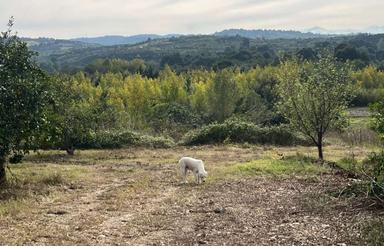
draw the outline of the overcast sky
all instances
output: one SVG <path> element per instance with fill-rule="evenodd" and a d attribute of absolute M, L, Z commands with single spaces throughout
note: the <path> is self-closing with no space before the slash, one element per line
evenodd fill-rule
<path fill-rule="evenodd" d="M 14 15 L 16 22 L 15 28 L 21 36 L 66 38 L 84 36 L 95 36 L 111 34 L 128 35 L 147 33 L 165 34 L 172 33 L 188 34 L 193 33 L 210 33 L 229 28 L 262 29 L 288 29 L 301 30 L 317 26 L 329 29 L 357 29 L 375 25 L 384 26 L 384 0 L 0 0 L 0 19 L 3 31 L 9 17 Z"/>

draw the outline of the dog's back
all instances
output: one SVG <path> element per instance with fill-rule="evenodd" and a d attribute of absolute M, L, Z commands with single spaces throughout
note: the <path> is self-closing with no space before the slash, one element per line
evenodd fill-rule
<path fill-rule="evenodd" d="M 195 159 L 190 157 L 183 157 L 179 160 L 179 164 L 181 168 L 192 170 L 197 169 L 199 163 L 203 163 L 202 160 Z"/>

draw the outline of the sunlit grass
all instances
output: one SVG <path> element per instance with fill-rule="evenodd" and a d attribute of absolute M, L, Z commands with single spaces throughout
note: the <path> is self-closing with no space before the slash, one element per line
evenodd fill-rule
<path fill-rule="evenodd" d="M 213 171 L 213 175 L 208 179 L 208 183 L 221 180 L 242 178 L 243 177 L 253 177 L 258 176 L 262 177 L 283 178 L 294 176 L 299 176 L 306 177 L 315 176 L 326 173 L 328 173 L 332 170 L 329 166 L 315 163 L 311 157 L 299 156 L 289 156 L 283 159 L 279 159 L 265 158 L 248 162 L 231 165 L 221 168 L 217 168 Z"/>
<path fill-rule="evenodd" d="M 80 166 L 68 165 L 46 164 L 38 164 L 24 163 L 22 164 L 10 165 L 7 171 L 7 183 L 0 191 L 0 216 L 10 215 L 14 215 L 25 210 L 31 209 L 37 198 L 50 197 L 53 193 L 58 191 L 57 187 L 73 185 L 81 181 L 90 181 L 92 172 L 85 168 Z"/>
<path fill-rule="evenodd" d="M 284 175 L 314 175 L 324 173 L 330 171 L 327 167 L 322 165 L 305 162 L 301 162 L 296 160 L 286 160 L 265 159 L 261 160 L 257 160 L 246 163 L 238 164 L 229 168 L 233 173 L 243 175 L 271 175 L 275 176 Z"/>
<path fill-rule="evenodd" d="M 86 168 L 79 166 L 71 165 L 43 164 L 45 165 L 25 164 L 19 164 L 10 166 L 10 171 L 8 175 L 11 179 L 15 178 L 16 182 L 20 182 L 23 184 L 33 184 L 37 185 L 39 184 L 54 185 L 68 183 L 86 178 L 87 170 Z"/>
<path fill-rule="evenodd" d="M 31 200 L 21 199 L 10 199 L 12 200 L 1 201 L 0 204 L 0 217 L 9 215 L 10 216 L 14 216 L 18 214 L 23 210 L 28 209 L 29 206 L 27 205 L 31 204 Z"/>

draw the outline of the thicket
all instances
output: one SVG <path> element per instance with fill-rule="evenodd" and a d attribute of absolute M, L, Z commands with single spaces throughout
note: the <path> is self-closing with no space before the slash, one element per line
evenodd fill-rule
<path fill-rule="evenodd" d="M 242 143 L 257 144 L 280 145 L 284 145 L 307 144 L 308 142 L 297 136 L 289 127 L 284 125 L 265 127 L 261 127 L 249 122 L 246 122 L 234 119 L 230 119 L 222 123 L 216 123 L 210 124 L 189 132 L 184 137 L 182 143 L 186 145 L 200 145 L 205 144 L 228 143 Z"/>

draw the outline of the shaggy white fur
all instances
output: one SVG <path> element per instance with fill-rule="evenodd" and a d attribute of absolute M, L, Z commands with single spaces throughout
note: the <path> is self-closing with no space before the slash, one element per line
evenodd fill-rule
<path fill-rule="evenodd" d="M 183 177 L 183 182 L 187 184 L 186 175 L 188 170 L 190 170 L 194 173 L 196 183 L 200 184 L 205 181 L 205 179 L 208 175 L 208 174 L 205 170 L 203 161 L 189 157 L 182 157 L 179 161 L 179 165 L 181 173 Z"/>

